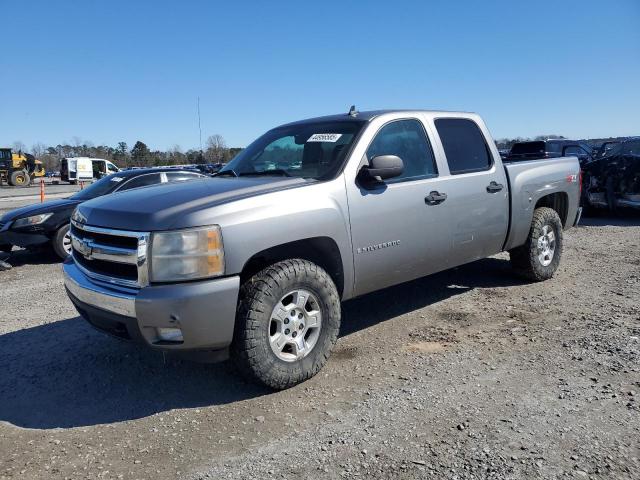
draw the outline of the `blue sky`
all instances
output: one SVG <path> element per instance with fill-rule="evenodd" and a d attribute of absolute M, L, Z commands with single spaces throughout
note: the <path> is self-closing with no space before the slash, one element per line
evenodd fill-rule
<path fill-rule="evenodd" d="M 106 145 L 142 140 L 152 148 L 164 149 L 177 144 L 184 150 L 199 146 L 195 97 L 200 96 L 203 138 L 216 132 L 224 136 L 229 146 L 244 146 L 268 128 L 296 119 L 345 111 L 355 102 L 359 109 L 398 108 L 465 110 L 481 113 L 495 137 L 529 136 L 556 133 L 575 138 L 640 134 L 640 0 L 578 1 L 350 1 L 294 2 L 134 1 L 0 1 L 3 34 L 0 46 L 4 75 L 0 76 L 0 144 L 71 143 L 74 137 Z"/>

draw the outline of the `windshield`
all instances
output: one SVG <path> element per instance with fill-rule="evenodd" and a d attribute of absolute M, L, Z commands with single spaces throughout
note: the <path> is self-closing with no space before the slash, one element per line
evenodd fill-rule
<path fill-rule="evenodd" d="M 70 198 L 76 200 L 88 200 L 110 193 L 116 189 L 125 178 L 117 174 L 113 174 L 104 177 L 96 182 L 93 183 L 87 187 L 71 196 Z"/>
<path fill-rule="evenodd" d="M 231 172 L 239 176 L 262 175 L 276 175 L 318 179 L 322 180 L 334 177 L 340 169 L 345 158 L 358 133 L 366 122 L 362 121 L 302 123 L 273 129 L 256 140 L 240 153 L 218 173 Z"/>

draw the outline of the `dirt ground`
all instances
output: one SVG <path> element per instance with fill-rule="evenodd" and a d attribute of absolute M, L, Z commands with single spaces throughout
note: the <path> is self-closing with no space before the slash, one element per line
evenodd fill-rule
<path fill-rule="evenodd" d="M 327 366 L 317 377 L 290 390 L 274 393 L 239 380 L 230 364 L 204 365 L 180 361 L 118 341 L 95 331 L 79 318 L 64 294 L 59 264 L 51 257 L 20 252 L 13 257 L 14 268 L 0 275 L 0 478 L 146 479 L 259 478 L 432 478 L 437 479 L 640 478 L 640 219 L 586 219 L 583 227 L 566 232 L 564 257 L 557 275 L 550 281 L 530 285 L 512 276 L 505 254 L 345 303 L 341 338 Z"/>

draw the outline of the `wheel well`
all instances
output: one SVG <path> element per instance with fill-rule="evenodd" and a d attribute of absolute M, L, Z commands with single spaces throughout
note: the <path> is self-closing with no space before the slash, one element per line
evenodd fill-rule
<path fill-rule="evenodd" d="M 560 218 L 563 225 L 566 227 L 566 224 L 568 212 L 568 194 L 564 192 L 559 192 L 550 194 L 543 197 L 538 200 L 534 208 L 547 207 L 552 209 L 556 211 Z"/>
<path fill-rule="evenodd" d="M 269 248 L 253 255 L 245 264 L 240 276 L 241 283 L 268 266 L 283 260 L 294 258 L 300 258 L 313 262 L 325 270 L 331 277 L 335 284 L 340 296 L 342 296 L 344 285 L 344 273 L 340 251 L 334 240 L 328 237 L 315 237 L 287 243 Z"/>

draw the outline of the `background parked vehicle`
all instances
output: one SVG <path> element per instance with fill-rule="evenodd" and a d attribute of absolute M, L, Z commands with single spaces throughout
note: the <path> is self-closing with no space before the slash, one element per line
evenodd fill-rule
<path fill-rule="evenodd" d="M 614 141 L 607 141 L 602 143 L 596 147 L 593 148 L 594 154 L 593 153 L 594 160 L 608 155 L 609 151 L 616 145 L 620 143 L 619 139 Z"/>
<path fill-rule="evenodd" d="M 249 377 L 276 389 L 288 388 L 313 376 L 324 366 L 336 341 L 341 321 L 341 301 L 467 263 L 508 250 L 516 273 L 536 282 L 551 278 L 560 263 L 564 230 L 579 222 L 579 164 L 574 156 L 504 164 L 482 119 L 473 113 L 414 111 L 356 112 L 354 107 L 349 113 L 285 124 L 266 133 L 241 152 L 211 180 L 128 192 L 80 204 L 73 215 L 71 230 L 73 254 L 63 265 L 67 293 L 81 315 L 93 326 L 119 338 L 137 341 L 160 351 L 214 353 L 219 360 L 233 354 L 234 364 Z M 91 246 L 94 238 L 101 239 L 98 253 Z"/>
<path fill-rule="evenodd" d="M 207 164 L 198 164 L 193 166 L 200 171 L 205 174 L 210 175 L 217 173 L 224 165 L 225 164 L 219 163 L 211 163 Z"/>
<path fill-rule="evenodd" d="M 583 204 L 588 210 L 601 209 L 607 209 L 611 212 L 616 212 L 621 207 L 640 209 L 640 137 L 633 137 L 621 142 L 617 142 L 605 151 L 604 155 L 582 166 L 583 170 Z"/>
<path fill-rule="evenodd" d="M 507 155 L 506 160 L 511 161 L 519 161 L 546 158 L 554 158 L 566 156 L 577 156 L 581 164 L 590 161 L 593 157 L 593 150 L 587 143 L 580 141 L 561 139 L 551 139 L 553 140 L 520 142 L 514 144 Z"/>
<path fill-rule="evenodd" d="M 186 170 L 148 168 L 109 175 L 83 189 L 68 198 L 31 205 L 13 210 L 0 217 L 0 251 L 11 251 L 13 246 L 29 248 L 45 245 L 51 245 L 57 255 L 64 259 L 68 256 L 71 250 L 71 242 L 69 234 L 69 223 L 73 210 L 82 202 L 101 196 L 145 186 L 204 178 L 198 171 Z"/>
<path fill-rule="evenodd" d="M 65 158 L 61 159 L 61 181 L 67 182 L 74 184 L 80 181 L 90 181 L 93 179 L 99 179 L 107 175 L 121 171 L 117 166 L 108 160 L 85 157 L 73 157 L 71 158 Z"/>
<path fill-rule="evenodd" d="M 11 148 L 0 148 L 0 184 L 6 183 L 12 186 L 21 187 L 28 187 L 34 178 L 43 177 L 45 174 L 45 170 L 41 161 L 37 160 L 33 155 L 19 151 L 14 153 Z"/>

